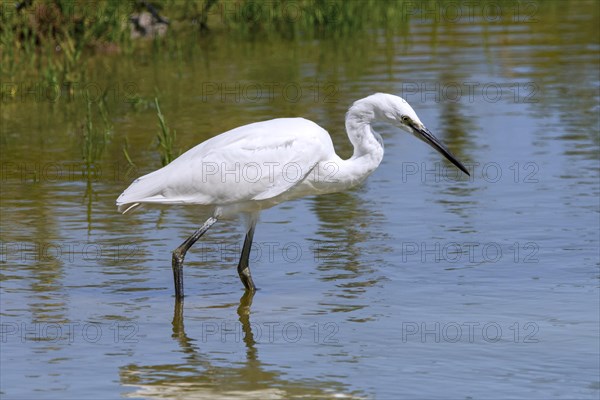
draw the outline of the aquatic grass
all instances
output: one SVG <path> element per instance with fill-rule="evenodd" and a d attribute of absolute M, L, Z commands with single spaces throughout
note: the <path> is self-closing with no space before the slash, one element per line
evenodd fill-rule
<path fill-rule="evenodd" d="M 435 10 L 456 9 L 456 0 L 425 0 L 417 2 L 413 0 L 276 0 L 270 1 L 248 0 L 168 0 L 152 3 L 151 7 L 171 22 L 165 35 L 153 38 L 153 45 L 146 47 L 145 40 L 132 40 L 130 18 L 134 13 L 147 12 L 151 2 L 110 0 L 77 2 L 72 0 L 30 0 L 16 3 L 22 7 L 18 10 L 12 2 L 6 2 L 0 14 L 0 75 L 12 77 L 16 74 L 39 75 L 52 82 L 70 83 L 85 80 L 88 57 L 98 53 L 124 53 L 133 56 L 134 48 L 150 51 L 156 56 L 171 56 L 183 64 L 183 55 L 191 46 L 182 45 L 186 38 L 195 43 L 215 34 L 224 34 L 244 40 L 279 38 L 291 40 L 304 40 L 318 38 L 349 38 L 359 35 L 372 35 L 383 30 L 390 37 L 396 34 L 408 36 L 408 27 L 413 19 L 441 18 Z M 540 19 L 548 14 L 560 16 L 561 3 L 557 1 L 540 2 L 535 17 Z M 513 10 L 515 6 L 513 0 L 499 1 L 505 9 Z M 474 7 L 474 13 L 479 13 L 483 7 Z M 503 23 L 510 23 L 511 18 L 505 18 Z"/>
<path fill-rule="evenodd" d="M 4 49 L 1 53 L 1 74 L 13 73 L 23 69 L 32 74 L 44 73 L 61 82 L 79 82 L 86 70 L 86 59 L 91 54 L 99 52 L 123 52 L 132 55 L 134 41 L 131 37 L 131 28 L 129 20 L 132 14 L 147 10 L 148 5 L 144 2 L 127 2 L 112 0 L 93 2 L 74 2 L 70 0 L 33 0 L 29 2 L 23 2 L 20 10 L 9 4 L 4 5 L 4 11 L 1 16 L 0 41 Z M 355 1 L 331 0 L 282 0 L 267 2 L 252 0 L 168 0 L 152 6 L 172 22 L 165 37 L 154 37 L 152 51 L 159 54 L 166 49 L 180 60 L 185 48 L 178 39 L 196 34 L 198 39 L 203 39 L 210 30 L 227 32 L 251 38 L 261 34 L 279 36 L 290 39 L 323 36 L 341 36 L 365 31 L 369 27 L 400 26 L 401 13 L 397 11 L 404 2 L 371 0 Z M 394 20 L 394 24 L 382 24 L 390 18 Z"/>
<path fill-rule="evenodd" d="M 388 1 L 384 0 L 364 0 L 358 1 L 336 0 L 282 0 L 270 2 L 255 0 L 227 0 L 216 3 L 211 1 L 212 10 L 203 10 L 208 16 L 205 24 L 209 27 L 222 25 L 225 29 L 236 34 L 250 38 L 258 36 L 279 36 L 287 39 L 337 37 L 352 36 L 358 34 L 368 34 L 378 29 L 398 29 L 407 24 L 408 20 L 403 12 L 409 2 L 401 0 Z M 207 17 L 200 13 L 196 18 Z"/>
<path fill-rule="evenodd" d="M 91 98 L 88 90 L 84 92 L 86 107 L 85 121 L 83 127 L 82 157 L 86 166 L 86 175 L 90 176 L 96 163 L 102 156 L 105 148 L 110 141 L 113 130 L 113 126 L 110 121 L 107 109 L 105 97 L 103 96 L 99 99 L 97 107 L 103 124 L 103 129 L 99 130 L 94 124 L 93 110 L 92 106 L 94 102 Z"/>
<path fill-rule="evenodd" d="M 88 90 L 84 91 L 86 110 L 83 132 L 82 157 L 85 163 L 85 169 L 83 173 L 86 179 L 86 189 L 84 193 L 84 199 L 87 199 L 86 208 L 86 212 L 88 227 L 88 234 L 92 228 L 93 215 L 92 211 L 94 188 L 91 182 L 99 177 L 100 169 L 97 163 L 102 156 L 107 145 L 111 138 L 113 127 L 109 119 L 106 103 L 106 93 L 98 100 L 98 112 L 104 124 L 104 129 L 100 132 L 94 124 L 93 111 L 93 101 Z"/>
<path fill-rule="evenodd" d="M 128 152 L 129 146 L 129 141 L 127 137 L 125 137 L 124 140 L 124 145 L 123 143 L 122 149 L 124 156 L 126 159 L 128 163 L 129 167 L 135 168 L 136 166 Z"/>
<path fill-rule="evenodd" d="M 99 100 L 98 104 L 98 108 L 100 116 L 104 125 L 104 135 L 107 142 L 109 137 L 114 131 L 114 127 L 112 123 L 108 114 L 107 101 L 108 93 L 109 89 L 107 87 L 103 93 Z"/>
<path fill-rule="evenodd" d="M 91 108 L 92 102 L 89 96 L 89 91 L 85 91 L 86 109 L 86 115 L 84 127 L 83 132 L 83 155 L 82 153 L 83 158 L 86 163 L 87 169 L 89 172 L 90 167 L 95 161 L 97 157 L 98 153 L 98 146 L 96 146 L 95 135 L 93 124 L 92 113 Z"/>
<path fill-rule="evenodd" d="M 126 21 L 133 8 L 133 3 L 112 0 L 96 2 L 74 2 L 70 0 L 36 0 L 10 4 L 2 4 L 0 39 L 2 46 L 0 63 L 2 75 L 9 75 L 24 69 L 30 75 L 44 74 L 47 69 L 61 81 L 72 82 L 79 81 L 85 69 L 84 54 L 103 51 L 107 48 L 124 49 L 130 48 L 129 27 Z M 21 4 L 19 9 L 16 4 Z"/>
<path fill-rule="evenodd" d="M 169 128 L 166 123 L 160 108 L 158 97 L 155 97 L 155 106 L 160 129 L 157 135 L 158 143 L 158 147 L 160 154 L 162 167 L 163 166 L 167 165 L 177 157 L 178 153 L 176 154 L 174 147 L 176 136 L 176 131 Z"/>
<path fill-rule="evenodd" d="M 121 148 L 124 156 L 128 164 L 127 166 L 127 170 L 125 172 L 125 176 L 128 177 L 133 177 L 137 176 L 137 170 L 138 168 L 129 153 L 129 140 L 127 136 L 124 136 L 123 140 L 124 142 Z"/>

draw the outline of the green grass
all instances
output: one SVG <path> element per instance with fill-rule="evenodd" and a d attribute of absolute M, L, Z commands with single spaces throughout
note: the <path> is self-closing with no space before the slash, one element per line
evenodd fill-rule
<path fill-rule="evenodd" d="M 216 25 L 220 22 L 229 31 L 249 37 L 259 35 L 274 35 L 290 39 L 303 38 L 338 37 L 351 36 L 357 34 L 363 34 L 372 29 L 389 29 L 406 23 L 402 18 L 401 12 L 405 2 L 401 0 L 390 1 L 380 0 L 288 0 L 273 1 L 246 0 L 242 1 L 222 1 L 213 5 L 209 11 L 208 26 Z"/>
<path fill-rule="evenodd" d="M 85 91 L 86 111 L 85 120 L 83 128 L 82 158 L 86 165 L 86 172 L 88 176 L 92 174 L 96 162 L 101 158 L 104 151 L 112 136 L 113 128 L 108 116 L 106 105 L 105 98 L 101 97 L 97 104 L 98 112 L 103 122 L 103 130 L 96 127 L 94 123 L 94 119 L 93 106 L 94 102 L 90 97 L 90 93 Z"/>
<path fill-rule="evenodd" d="M 436 9 L 469 9 L 469 1 L 441 0 L 173 0 L 160 0 L 148 1 L 161 16 L 169 20 L 168 30 L 164 37 L 154 39 L 151 46 L 146 46 L 143 39 L 132 39 L 130 17 L 147 9 L 142 2 L 114 0 L 82 1 L 64 0 L 35 0 L 18 12 L 15 7 L 16 2 L 3 0 L 0 16 L 0 76 L 12 76 L 16 73 L 43 77 L 50 82 L 85 82 L 87 61 L 93 54 L 131 54 L 140 49 L 161 54 L 166 50 L 173 57 L 181 58 L 183 41 L 191 38 L 196 42 L 204 40 L 211 35 L 225 35 L 241 40 L 255 40 L 273 38 L 292 40 L 311 40 L 317 38 L 347 38 L 357 35 L 370 35 L 381 32 L 407 34 L 412 19 L 422 20 L 430 18 L 435 22 L 444 25 L 444 20 L 437 20 Z M 472 8 L 478 13 L 487 3 L 508 10 L 518 9 L 525 15 L 530 5 L 537 19 L 545 18 L 547 14 L 560 15 L 560 8 L 564 3 L 556 1 L 532 2 L 519 2 L 515 0 L 488 0 Z M 510 23 L 512 18 L 504 18 L 505 23 Z"/>
<path fill-rule="evenodd" d="M 179 154 L 174 149 L 174 145 L 176 137 L 176 131 L 169 128 L 166 123 L 164 116 L 161 111 L 159 104 L 158 98 L 155 98 L 155 104 L 157 112 L 157 116 L 159 121 L 159 126 L 160 130 L 157 134 L 158 143 L 158 147 L 160 154 L 162 167 L 168 164 L 176 158 Z"/>
<path fill-rule="evenodd" d="M 16 2 L 3 2 L 0 18 L 0 41 L 2 48 L 0 62 L 2 76 L 25 72 L 30 75 L 41 75 L 50 81 L 72 82 L 81 81 L 85 73 L 87 55 L 110 49 L 126 52 L 130 47 L 129 30 L 126 20 L 133 10 L 132 3 L 112 0 L 93 2 L 82 2 L 67 0 L 35 0 L 18 11 L 15 6 Z"/>
<path fill-rule="evenodd" d="M 132 40 L 129 20 L 132 14 L 147 11 L 141 2 L 113 0 L 91 1 L 56 0 L 35 0 L 17 12 L 15 2 L 3 1 L 0 16 L 0 42 L 2 46 L 0 53 L 0 74 L 4 76 L 25 72 L 31 75 L 41 75 L 51 82 L 80 82 L 86 78 L 86 61 L 90 55 L 100 53 L 120 53 L 131 54 L 143 39 Z M 265 36 L 276 36 L 290 39 L 329 36 L 343 36 L 365 32 L 372 28 L 398 27 L 401 23 L 402 0 L 274 0 L 268 1 L 246 0 L 167 0 L 163 1 L 150 1 L 158 12 L 170 22 L 165 38 L 156 39 L 154 48 L 161 51 L 163 42 L 170 43 L 177 49 L 178 38 L 196 34 L 200 39 L 210 34 L 227 34 L 250 39 Z"/>

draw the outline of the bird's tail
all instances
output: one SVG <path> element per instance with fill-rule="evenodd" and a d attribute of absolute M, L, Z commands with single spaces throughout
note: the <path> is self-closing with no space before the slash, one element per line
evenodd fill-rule
<path fill-rule="evenodd" d="M 138 208 L 144 203 L 151 202 L 160 202 L 164 197 L 163 193 L 165 180 L 164 179 L 163 170 L 161 169 L 136 179 L 118 198 L 116 202 L 118 209 L 118 211 L 124 214 L 133 211 Z"/>

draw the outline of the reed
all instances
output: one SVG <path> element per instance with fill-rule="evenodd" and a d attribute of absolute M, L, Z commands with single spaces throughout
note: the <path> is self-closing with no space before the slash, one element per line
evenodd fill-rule
<path fill-rule="evenodd" d="M 101 97 L 98 102 L 97 109 L 103 124 L 101 129 L 94 124 L 94 110 L 93 106 L 94 102 L 90 97 L 89 90 L 84 93 L 86 109 L 85 119 L 83 127 L 82 157 L 86 165 L 86 174 L 91 174 L 97 162 L 102 156 L 104 151 L 112 136 L 113 130 L 113 126 L 109 118 L 105 98 Z"/>
<path fill-rule="evenodd" d="M 157 134 L 158 146 L 162 167 L 168 164 L 178 156 L 174 149 L 174 145 L 176 137 L 176 131 L 169 128 L 166 123 L 164 116 L 161 111 L 159 104 L 158 97 L 156 96 L 155 101 L 156 110 L 160 128 Z"/>

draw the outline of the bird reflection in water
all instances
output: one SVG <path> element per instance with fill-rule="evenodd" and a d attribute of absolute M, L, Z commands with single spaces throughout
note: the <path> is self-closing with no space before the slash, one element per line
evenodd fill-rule
<path fill-rule="evenodd" d="M 246 353 L 245 361 L 223 365 L 223 348 L 218 349 L 216 354 L 212 354 L 208 351 L 201 352 L 198 339 L 191 338 L 185 331 L 184 320 L 183 301 L 175 301 L 172 325 L 172 337 L 177 343 L 184 356 L 177 364 L 141 365 L 131 364 L 121 367 L 120 376 L 123 385 L 137 387 L 136 391 L 126 394 L 127 397 L 141 397 L 155 399 L 229 399 L 233 398 L 248 399 L 284 399 L 300 397 L 311 398 L 330 398 L 337 395 L 343 395 L 346 399 L 354 396 L 339 382 L 310 379 L 294 380 L 286 373 L 281 372 L 271 363 L 266 367 L 260 360 L 257 348 L 260 344 L 255 339 L 250 318 L 250 310 L 254 293 L 246 290 L 240 299 L 237 309 L 238 320 L 241 325 Z M 264 353 L 270 350 L 281 351 L 279 346 L 270 347 L 262 345 Z M 287 370 L 289 366 L 282 366 Z"/>

